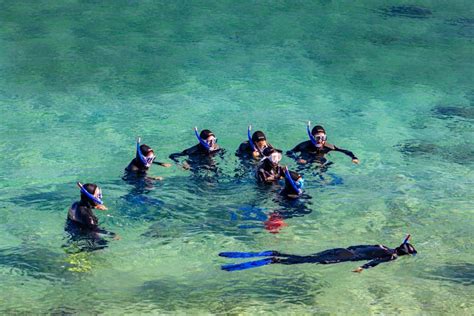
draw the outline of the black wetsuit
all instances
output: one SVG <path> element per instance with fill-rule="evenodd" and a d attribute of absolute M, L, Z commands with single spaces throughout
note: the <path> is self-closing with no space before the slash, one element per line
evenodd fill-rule
<path fill-rule="evenodd" d="M 125 173 L 124 180 L 129 180 L 132 178 L 142 178 L 146 176 L 149 169 L 149 167 L 146 167 L 143 163 L 139 158 L 134 158 L 125 169 Z M 161 162 L 155 161 L 153 161 L 153 164 L 157 164 L 158 165 L 163 166 L 166 164 Z"/>
<path fill-rule="evenodd" d="M 279 165 L 276 165 L 272 163 L 269 159 L 264 159 L 258 166 L 256 172 L 256 177 L 259 182 L 268 183 L 273 183 L 277 181 L 281 178 L 284 177 L 284 172 L 283 168 Z"/>
<path fill-rule="evenodd" d="M 134 158 L 125 169 L 126 172 L 129 173 L 133 173 L 140 174 L 144 176 L 149 169 L 149 167 L 147 167 L 142 163 L 140 159 L 136 158 Z"/>
<path fill-rule="evenodd" d="M 334 145 L 327 143 L 326 142 L 322 148 L 318 148 L 309 140 L 301 143 L 296 146 L 291 150 L 286 153 L 289 157 L 296 159 L 300 158 L 306 160 L 310 162 L 317 161 L 323 164 L 327 162 L 327 160 L 324 156 L 332 151 L 336 151 L 344 153 L 352 159 L 358 159 L 351 151 L 339 148 Z M 300 157 L 296 156 L 299 151 L 300 153 Z"/>
<path fill-rule="evenodd" d="M 392 249 L 382 245 L 360 245 L 356 246 L 352 246 L 347 248 L 338 248 L 326 250 L 312 255 L 304 256 L 290 255 L 282 254 L 278 252 L 274 252 L 272 259 L 272 263 L 277 263 L 290 265 L 291 264 L 313 263 L 324 264 L 330 264 L 351 261 L 359 261 L 363 260 L 370 261 L 360 267 L 364 269 L 368 269 L 376 266 L 381 263 L 388 262 L 397 259 L 398 255 L 396 249 Z"/>
<path fill-rule="evenodd" d="M 243 158 L 253 157 L 253 149 L 249 141 L 245 141 L 239 145 L 239 147 L 236 152 L 236 156 Z M 273 148 L 275 151 L 282 152 L 281 150 L 275 148 L 269 143 L 266 144 L 268 145 L 264 148 L 270 147 L 268 148 Z M 256 150 L 260 152 L 260 156 L 262 156 L 261 152 L 263 152 L 263 148 L 262 150 Z"/>
<path fill-rule="evenodd" d="M 103 236 L 115 237 L 115 233 L 106 231 L 106 230 L 100 228 L 98 219 L 93 212 L 93 205 L 86 201 L 74 202 L 69 210 L 65 229 L 71 236 L 72 241 L 86 240 L 86 245 L 81 247 L 81 250 L 93 251 L 94 250 L 105 248 L 108 242 L 100 237 Z"/>
<path fill-rule="evenodd" d="M 217 155 L 221 158 L 223 158 L 224 150 L 218 147 L 215 150 L 209 151 L 201 144 L 198 144 L 194 146 L 184 150 L 179 153 L 174 153 L 169 156 L 169 158 L 178 163 L 179 161 L 179 157 L 187 156 L 188 157 L 187 161 L 192 171 L 198 171 L 199 169 L 203 169 L 212 171 L 217 172 L 217 168 L 216 163 L 213 159 Z"/>

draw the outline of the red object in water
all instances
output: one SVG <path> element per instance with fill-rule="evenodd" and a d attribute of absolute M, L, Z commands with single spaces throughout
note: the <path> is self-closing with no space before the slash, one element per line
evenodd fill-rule
<path fill-rule="evenodd" d="M 276 213 L 272 213 L 269 217 L 264 223 L 265 229 L 274 234 L 279 233 L 279 232 L 283 227 L 288 226 L 283 220 L 283 219 L 280 214 Z"/>

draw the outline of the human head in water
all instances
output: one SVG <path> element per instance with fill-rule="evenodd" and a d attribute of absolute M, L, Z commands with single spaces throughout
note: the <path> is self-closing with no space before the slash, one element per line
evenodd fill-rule
<path fill-rule="evenodd" d="M 282 154 L 271 147 L 268 147 L 263 150 L 264 159 L 263 157 L 262 161 L 267 160 L 271 162 L 274 166 L 278 165 L 282 158 Z"/>
<path fill-rule="evenodd" d="M 417 253 L 416 248 L 415 250 L 414 246 L 407 242 L 403 242 L 399 247 L 395 248 L 397 255 L 401 256 L 410 254 L 412 255 L 416 255 Z"/>
<path fill-rule="evenodd" d="M 137 142 L 136 155 L 136 159 L 137 163 L 141 165 L 145 168 L 147 169 L 151 166 L 153 162 L 156 157 L 152 148 L 145 144 L 140 144 L 141 139 L 138 136 Z"/>
<path fill-rule="evenodd" d="M 289 171 L 288 168 L 285 168 L 285 183 L 284 192 L 288 195 L 293 195 L 298 196 L 302 194 L 303 192 L 304 184 L 304 180 L 302 176 L 298 173 L 293 171 Z"/>
<path fill-rule="evenodd" d="M 100 188 L 95 184 L 91 183 L 87 183 L 83 185 L 79 182 L 77 184 L 81 191 L 81 202 L 93 206 L 103 205 L 102 196 L 102 192 Z"/>
<path fill-rule="evenodd" d="M 195 129 L 195 134 L 201 146 L 208 151 L 213 151 L 217 149 L 217 139 L 212 131 L 205 129 L 203 130 L 198 134 L 197 126 Z"/>
<path fill-rule="evenodd" d="M 253 133 L 251 138 L 253 143 L 257 148 L 255 149 L 259 150 L 263 150 L 268 146 L 265 134 L 261 131 L 257 131 Z"/>
<path fill-rule="evenodd" d="M 327 138 L 327 136 L 325 130 L 322 126 L 318 125 L 314 126 L 310 133 L 309 128 L 310 122 L 308 122 L 308 126 L 307 129 L 309 137 L 312 143 L 318 148 L 322 148 L 326 142 Z"/>

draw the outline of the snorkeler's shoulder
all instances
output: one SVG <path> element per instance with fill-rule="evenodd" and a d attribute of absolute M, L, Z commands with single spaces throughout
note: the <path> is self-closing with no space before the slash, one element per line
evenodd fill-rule
<path fill-rule="evenodd" d="M 338 148 L 334 145 L 329 143 L 325 143 L 324 146 L 324 148 L 331 150 L 335 150 Z"/>

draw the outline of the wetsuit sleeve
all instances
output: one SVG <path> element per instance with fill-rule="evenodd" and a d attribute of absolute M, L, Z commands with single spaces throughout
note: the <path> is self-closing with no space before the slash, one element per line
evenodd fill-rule
<path fill-rule="evenodd" d="M 164 166 L 166 163 L 161 162 L 157 161 L 153 161 L 153 164 L 158 164 L 156 165 Z"/>
<path fill-rule="evenodd" d="M 248 142 L 249 141 L 247 141 L 240 144 L 239 147 L 236 152 L 236 156 L 241 156 L 252 153 L 251 152 L 250 146 Z"/>
<path fill-rule="evenodd" d="M 183 156 L 187 156 L 189 154 L 188 152 L 189 150 L 187 149 L 179 153 L 174 153 L 169 156 L 170 159 L 177 163 L 179 162 L 178 158 Z"/>
<path fill-rule="evenodd" d="M 304 142 L 299 144 L 292 149 L 286 152 L 286 155 L 291 158 L 296 159 L 297 159 L 297 153 L 302 151 L 302 149 Z"/>
<path fill-rule="evenodd" d="M 340 152 L 344 153 L 345 154 L 350 157 L 350 158 L 354 160 L 354 159 L 358 159 L 351 151 L 339 148 L 334 145 L 332 146 L 334 146 L 334 150 Z"/>
<path fill-rule="evenodd" d="M 360 267 L 363 269 L 367 269 L 372 268 L 378 265 L 378 264 L 388 262 L 396 259 L 396 257 L 391 256 L 393 257 L 381 258 L 380 258 L 372 260 L 365 264 Z"/>

